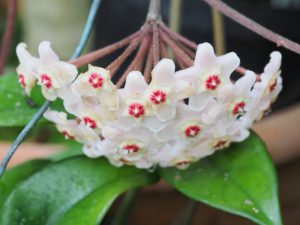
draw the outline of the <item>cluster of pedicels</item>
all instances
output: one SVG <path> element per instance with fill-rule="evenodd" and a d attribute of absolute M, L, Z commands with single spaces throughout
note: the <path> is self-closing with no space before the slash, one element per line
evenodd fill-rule
<path fill-rule="evenodd" d="M 238 68 L 240 61 L 237 55 L 233 52 L 220 56 L 216 56 L 212 46 L 207 43 L 199 44 L 193 66 L 176 72 L 174 62 L 170 59 L 161 59 L 151 72 L 152 79 L 149 85 L 140 71 L 133 71 L 128 74 L 124 88 L 119 89 L 113 84 L 110 78 L 110 71 L 100 67 L 89 65 L 87 71 L 78 75 L 78 71 L 74 65 L 61 61 L 51 48 L 49 42 L 41 42 L 38 49 L 39 58 L 33 57 L 26 49 L 26 45 L 22 43 L 17 46 L 17 55 L 21 63 L 17 69 L 19 81 L 28 95 L 35 84 L 41 85 L 42 93 L 46 99 L 52 101 L 58 98 L 62 99 L 67 113 L 49 110 L 43 115 L 49 120 L 55 123 L 59 131 L 64 134 L 66 138 L 73 139 L 84 144 L 83 151 L 90 158 L 105 156 L 114 166 L 133 165 L 139 168 L 148 168 L 158 165 L 162 167 L 174 166 L 185 169 L 190 163 L 212 154 L 216 151 L 226 148 L 232 142 L 240 142 L 247 138 L 253 122 L 260 119 L 264 113 L 270 108 L 270 104 L 275 100 L 282 88 L 282 79 L 280 75 L 281 54 L 277 52 L 272 52 L 270 61 L 259 76 L 252 71 L 248 71 L 236 81 L 231 81 L 231 74 Z M 68 119 L 72 114 L 74 119 Z"/>

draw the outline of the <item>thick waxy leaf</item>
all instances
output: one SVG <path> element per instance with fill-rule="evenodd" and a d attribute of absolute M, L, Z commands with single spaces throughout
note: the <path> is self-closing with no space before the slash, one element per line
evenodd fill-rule
<path fill-rule="evenodd" d="M 19 224 L 26 225 L 54 224 L 91 225 L 96 225 L 101 219 L 112 203 L 115 198 L 121 193 L 135 187 L 153 183 L 158 179 L 157 175 L 149 173 L 143 170 L 139 170 L 133 167 L 127 167 L 117 168 L 109 164 L 108 160 L 102 159 L 90 159 L 83 156 L 68 159 L 56 162 L 36 173 L 17 187 L 10 195 L 6 201 L 1 212 L 0 225 L 15 225 Z"/>
<path fill-rule="evenodd" d="M 4 75 L 0 77 L 0 127 L 23 126 L 27 124 L 28 122 L 37 111 L 42 104 L 46 101 L 41 94 L 39 86 L 36 86 L 32 91 L 31 98 L 25 95 L 25 93 L 20 85 L 18 81 L 18 76 L 15 74 L 11 74 L 9 75 Z M 61 110 L 63 109 L 61 101 L 57 101 L 52 104 L 52 108 L 55 108 Z"/>
<path fill-rule="evenodd" d="M 5 174 L 0 179 L 0 210 L 5 201 L 9 195 L 14 189 L 16 187 L 24 180 L 45 166 L 50 162 L 46 160 L 33 160 L 16 167 L 5 172 Z"/>
<path fill-rule="evenodd" d="M 241 143 L 234 144 L 228 149 L 219 152 L 192 165 L 187 170 L 179 170 L 174 168 L 160 169 L 161 176 L 180 191 L 191 198 L 225 211 L 246 217 L 259 224 L 266 225 L 278 225 L 282 224 L 280 214 L 277 189 L 278 189 L 276 176 L 273 164 L 264 144 L 256 134 L 252 134 L 249 138 Z"/>

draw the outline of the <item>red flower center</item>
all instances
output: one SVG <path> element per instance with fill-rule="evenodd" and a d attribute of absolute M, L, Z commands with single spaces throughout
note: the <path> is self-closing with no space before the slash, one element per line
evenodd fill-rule
<path fill-rule="evenodd" d="M 198 135 L 201 130 L 200 126 L 196 125 L 191 125 L 193 126 L 190 126 L 185 129 L 185 133 L 186 137 L 194 137 Z"/>
<path fill-rule="evenodd" d="M 214 75 L 210 75 L 205 82 L 206 89 L 209 90 L 216 90 L 219 85 L 221 84 L 221 81 L 218 75 L 216 74 Z"/>
<path fill-rule="evenodd" d="M 63 135 L 64 135 L 66 139 L 75 139 L 75 137 L 71 135 L 66 131 L 63 131 Z"/>
<path fill-rule="evenodd" d="M 52 81 L 51 77 L 46 74 L 42 74 L 41 77 L 41 81 L 42 85 L 43 85 L 47 88 L 52 88 Z"/>
<path fill-rule="evenodd" d="M 139 118 L 145 114 L 145 108 L 142 104 L 138 103 L 134 103 L 130 104 L 128 108 L 128 112 L 130 115 L 136 117 L 134 118 Z"/>
<path fill-rule="evenodd" d="M 22 86 L 24 89 L 26 85 L 25 80 L 25 76 L 23 74 L 19 74 L 19 82 Z"/>
<path fill-rule="evenodd" d="M 150 97 L 150 101 L 154 103 L 156 105 L 158 105 L 165 102 L 166 100 L 167 94 L 164 92 L 160 90 L 157 90 L 153 92 L 152 93 Z"/>
<path fill-rule="evenodd" d="M 88 80 L 92 87 L 100 89 L 103 85 L 104 81 L 104 78 L 97 73 L 92 73 L 89 78 L 89 80 Z"/>
<path fill-rule="evenodd" d="M 139 146 L 135 144 L 128 144 L 124 146 L 123 149 L 124 150 L 125 150 L 129 153 L 137 153 L 139 150 Z"/>
<path fill-rule="evenodd" d="M 232 111 L 232 114 L 235 115 L 243 115 L 245 111 L 244 110 L 244 109 L 246 105 L 246 103 L 242 101 L 238 103 L 234 106 L 234 107 Z"/>
<path fill-rule="evenodd" d="M 84 117 L 83 119 L 86 126 L 90 127 L 94 129 L 98 127 L 97 126 L 96 121 L 92 119 L 89 117 Z"/>

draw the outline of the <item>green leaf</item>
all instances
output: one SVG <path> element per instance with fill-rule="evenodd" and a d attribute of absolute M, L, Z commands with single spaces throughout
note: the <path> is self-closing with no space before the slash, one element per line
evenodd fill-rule
<path fill-rule="evenodd" d="M 90 159 L 83 156 L 71 158 L 54 163 L 36 173 L 16 188 L 5 202 L 5 206 L 0 213 L 1 216 L 0 221 L 0 225 L 15 225 L 19 224 L 26 225 L 38 225 L 43 224 L 52 225 L 57 224 L 90 225 L 96 225 L 101 219 L 117 196 L 128 189 L 156 182 L 158 178 L 156 174 L 134 168 L 129 166 L 118 168 L 110 165 L 108 161 L 102 158 L 98 159 Z"/>
<path fill-rule="evenodd" d="M 245 142 L 232 144 L 228 149 L 219 152 L 198 162 L 193 164 L 187 170 L 180 170 L 173 168 L 160 169 L 159 174 L 178 190 L 192 199 L 197 200 L 222 210 L 248 218 L 257 223 L 263 225 L 282 225 L 278 199 L 278 191 L 277 180 L 273 164 L 264 144 L 258 136 L 252 134 Z"/>
<path fill-rule="evenodd" d="M 38 108 L 37 106 L 31 106 L 28 103 L 28 97 L 26 97 L 24 92 L 22 88 L 18 82 L 18 77 L 15 73 L 10 75 L 5 75 L 0 77 L 0 100 L 1 104 L 0 105 L 0 126 L 21 126 L 26 124 L 34 114 Z"/>
<path fill-rule="evenodd" d="M 0 127 L 25 126 L 37 111 L 42 104 L 46 101 L 42 95 L 39 86 L 37 86 L 32 90 L 31 97 L 26 96 L 22 88 L 19 83 L 17 74 L 10 74 L 8 75 L 4 75 L 0 77 Z M 59 110 L 63 110 L 63 105 L 61 100 L 56 100 L 51 106 L 51 108 Z M 47 121 L 42 119 L 41 121 Z"/>
<path fill-rule="evenodd" d="M 17 185 L 18 185 L 24 180 L 28 177 L 35 173 L 37 171 L 45 166 L 50 162 L 46 160 L 34 160 L 25 163 L 19 166 L 13 168 L 5 172 L 5 174 L 0 179 L 0 212 L 2 206 L 9 195 Z"/>

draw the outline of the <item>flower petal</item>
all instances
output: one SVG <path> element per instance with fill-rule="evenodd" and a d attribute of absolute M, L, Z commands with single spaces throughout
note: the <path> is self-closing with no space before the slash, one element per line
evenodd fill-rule
<path fill-rule="evenodd" d="M 163 105 L 157 108 L 156 110 L 156 114 L 159 119 L 159 120 L 163 121 L 167 121 L 173 119 L 175 117 L 176 113 L 176 107 L 173 103 L 172 105 Z"/>
<path fill-rule="evenodd" d="M 217 62 L 220 66 L 220 70 L 222 75 L 223 76 L 228 79 L 233 71 L 240 65 L 240 60 L 236 53 L 232 52 L 231 52 L 224 55 L 220 56 L 217 58 Z"/>
<path fill-rule="evenodd" d="M 49 41 L 44 41 L 39 44 L 38 50 L 40 58 L 41 59 L 43 63 L 47 63 L 51 64 L 59 61 L 59 59 L 55 52 L 52 49 Z"/>
<path fill-rule="evenodd" d="M 212 45 L 206 42 L 198 45 L 195 58 L 194 65 L 201 68 L 202 69 L 209 70 L 213 69 L 216 65 L 216 61 L 217 57 L 215 55 Z"/>
<path fill-rule="evenodd" d="M 163 129 L 166 125 L 167 124 L 161 121 L 155 116 L 150 116 L 143 119 L 145 120 L 143 122 L 144 126 L 151 130 L 153 132 L 157 132 Z"/>
<path fill-rule="evenodd" d="M 243 76 L 236 81 L 234 85 L 235 87 L 235 92 L 236 96 L 240 96 L 240 97 L 244 96 L 248 93 L 249 93 L 254 84 L 256 80 L 256 76 L 254 72 L 248 70 Z"/>
<path fill-rule="evenodd" d="M 175 66 L 174 62 L 170 59 L 167 59 L 165 58 L 161 60 L 157 64 L 152 71 L 152 81 L 154 81 L 158 84 L 164 86 L 170 86 L 170 85 L 174 79 L 175 70 Z"/>
<path fill-rule="evenodd" d="M 130 93 L 142 93 L 147 89 L 148 85 L 146 82 L 144 77 L 141 72 L 137 71 L 133 71 L 129 73 L 126 79 L 126 84 L 125 82 L 124 90 Z"/>

